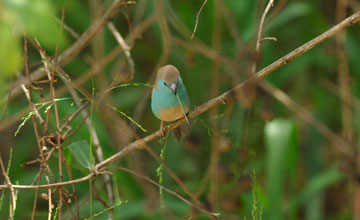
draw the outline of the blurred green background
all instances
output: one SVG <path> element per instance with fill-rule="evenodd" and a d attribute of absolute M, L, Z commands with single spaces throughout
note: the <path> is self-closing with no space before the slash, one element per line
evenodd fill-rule
<path fill-rule="evenodd" d="M 275 91 L 261 85 L 255 90 L 250 88 L 235 100 L 211 109 L 190 121 L 190 134 L 178 143 L 171 133 L 162 139 L 153 141 L 149 145 L 180 180 L 200 201 L 203 208 L 221 214 L 220 219 L 232 220 L 241 219 L 299 219 L 314 220 L 357 219 L 360 209 L 355 206 L 360 190 L 357 168 L 358 147 L 360 143 L 359 117 L 360 73 L 360 30 L 358 23 L 314 48 L 289 64 L 278 69 L 263 80 L 275 87 Z M 190 39 L 202 1 L 138 0 L 125 2 L 111 21 L 125 39 L 134 62 L 134 74 L 110 29 L 105 25 L 74 58 L 61 65 L 78 92 L 84 104 L 91 95 L 102 98 L 92 111 L 91 118 L 105 158 L 118 152 L 137 137 L 144 137 L 159 129 L 160 122 L 151 112 L 148 86 L 134 86 L 130 83 L 153 83 L 157 68 L 166 64 L 173 64 L 179 69 L 193 106 L 198 106 L 240 83 L 252 74 L 251 67 L 255 61 L 258 71 L 327 30 L 348 16 L 360 10 L 360 3 L 355 0 L 277 0 L 266 18 L 262 37 L 275 37 L 278 41 L 264 40 L 261 45 L 261 56 L 256 55 L 255 48 L 259 23 L 268 1 L 262 0 L 209 0 L 202 10 L 194 39 Z M 40 170 L 40 163 L 24 164 L 40 157 L 31 118 L 25 119 L 30 113 L 28 101 L 22 90 L 9 95 L 9 91 L 18 88 L 26 76 L 24 66 L 24 32 L 29 40 L 28 53 L 30 73 L 44 70 L 39 52 L 33 39 L 37 39 L 48 55 L 54 60 L 57 46 L 60 55 L 77 42 L 78 38 L 97 22 L 114 1 L 107 0 L 79 1 L 71 0 L 5 0 L 0 2 L 0 69 L 1 119 L 0 124 L 1 156 L 7 166 L 12 150 L 11 166 L 8 174 L 13 184 L 30 185 Z M 114 198 L 114 219 L 213 219 L 145 180 L 121 170 L 110 169 Z M 150 178 L 191 201 L 190 197 L 147 150 L 136 150 L 110 165 L 125 167 Z M 102 176 L 97 176 L 93 182 L 93 194 L 90 200 L 89 181 L 75 184 L 80 207 L 80 219 L 90 218 L 91 213 L 101 213 L 110 203 Z M 75 179 L 90 174 L 70 146 L 82 140 L 87 150 L 91 139 L 88 127 L 84 122 L 76 133 L 62 142 L 63 153 Z M 79 108 L 58 73 L 56 73 L 55 91 L 61 124 Z M 30 219 L 33 209 L 35 190 L 17 190 L 17 206 L 14 219 Z M 49 83 L 33 84 L 42 90 L 32 90 L 34 104 L 49 101 Z M 9 190 L 1 191 L 0 219 L 7 219 L 9 215 Z M 35 219 L 47 219 L 49 202 L 38 196 Z M 280 90 L 299 106 L 291 108 L 275 98 Z M 55 150 L 48 162 L 57 180 L 58 177 L 58 156 Z M 143 131 L 109 106 L 115 107 L 147 130 Z M 56 132 L 56 119 L 52 108 L 49 126 L 50 132 Z M 80 114 L 69 124 L 73 130 L 84 120 Z M 74 219 L 68 209 L 63 206 L 62 219 Z M 53 217 L 59 200 L 57 190 L 53 194 Z M 350 151 L 353 157 L 346 157 L 336 149 L 343 147 Z M 69 195 L 69 207 L 75 212 L 74 196 Z M 106 90 L 122 83 L 128 84 L 104 94 Z M 104 212 L 93 219 L 108 219 L 108 213 Z M 48 102 L 39 112 L 45 119 Z M 334 136 L 347 144 L 341 147 L 334 140 Z M 64 167 L 64 181 L 70 178 Z M 61 15 L 64 8 L 64 25 L 61 25 Z M 41 176 L 41 184 L 46 184 L 45 176 Z M 47 189 L 40 189 L 38 194 L 47 193 Z M 104 59 L 106 64 L 96 68 Z M 66 187 L 71 195 L 73 187 Z M 43 133 L 42 125 L 38 123 L 39 129 Z M 53 146 L 46 146 L 48 153 Z M 314 120 L 322 126 L 314 126 Z M 85 109 L 91 113 L 90 105 Z M 0 180 L 5 183 L 2 174 Z"/>

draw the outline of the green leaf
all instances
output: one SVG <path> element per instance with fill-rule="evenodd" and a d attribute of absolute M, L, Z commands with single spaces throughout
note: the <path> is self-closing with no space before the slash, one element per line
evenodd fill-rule
<path fill-rule="evenodd" d="M 293 3 L 287 5 L 271 22 L 268 26 L 265 27 L 265 31 L 266 33 L 275 31 L 284 27 L 290 22 L 291 22 L 296 18 L 305 16 L 309 14 L 314 11 L 312 5 L 306 2 L 291 2 Z"/>
<path fill-rule="evenodd" d="M 76 158 L 83 167 L 90 168 L 90 147 L 88 143 L 84 140 L 76 142 L 75 142 L 69 145 L 68 147 L 72 152 Z M 91 166 L 95 165 L 94 164 L 94 159 L 93 155 L 91 155 L 92 159 L 91 160 Z"/>
<path fill-rule="evenodd" d="M 268 201 L 269 201 L 267 212 L 268 215 L 266 219 L 274 219 L 278 220 L 283 219 L 282 209 L 283 189 L 284 189 L 283 184 L 284 174 L 289 167 L 293 167 L 295 163 L 294 152 L 296 152 L 296 131 L 294 122 L 292 120 L 284 119 L 277 119 L 270 122 L 265 125 L 265 136 L 267 156 L 267 167 L 266 165 L 268 179 L 267 186 Z M 290 161 L 289 158 L 293 158 Z"/>
<path fill-rule="evenodd" d="M 304 188 L 289 204 L 290 210 L 295 209 L 309 201 L 310 201 L 319 193 L 320 193 L 328 187 L 333 184 L 341 180 L 346 176 L 335 168 L 331 168 L 313 177 L 309 180 Z"/>
<path fill-rule="evenodd" d="M 60 33 L 60 24 L 55 21 L 55 11 L 51 3 L 47 0 L 35 0 L 31 1 L 25 0 L 5 0 L 5 7 L 15 15 L 17 19 L 14 24 L 19 25 L 28 33 L 38 39 L 44 48 L 53 49 L 58 45 L 62 48 L 66 45 L 63 37 Z"/>
<path fill-rule="evenodd" d="M 0 77 L 4 77 L 4 75 L 8 75 L 13 74 L 18 70 L 19 71 L 21 66 L 22 60 L 22 55 L 19 43 L 18 37 L 16 37 L 13 31 L 9 26 L 10 25 L 5 24 L 2 22 L 0 22 L 0 73 Z"/>

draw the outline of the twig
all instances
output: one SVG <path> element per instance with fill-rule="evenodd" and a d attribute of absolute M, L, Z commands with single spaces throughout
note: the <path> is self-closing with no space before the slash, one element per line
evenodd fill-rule
<path fill-rule="evenodd" d="M 240 97 L 240 101 L 241 101 L 243 107 L 246 109 L 245 114 L 245 131 L 243 132 L 242 145 L 247 145 L 250 124 L 253 120 L 252 121 L 253 112 L 253 108 L 249 108 L 252 106 L 254 101 L 256 97 L 257 92 L 256 88 L 257 88 L 256 84 L 249 84 L 246 89 L 247 91 L 245 96 Z M 251 75 L 255 74 L 258 68 L 261 58 L 261 44 L 263 40 L 262 36 L 264 27 L 265 19 L 269 11 L 273 5 L 274 4 L 274 0 L 269 0 L 267 5 L 261 17 L 259 25 L 257 34 L 255 52 L 254 50 L 253 56 L 250 67 L 252 71 L 248 74 Z"/>
<path fill-rule="evenodd" d="M 206 4 L 208 0 L 204 0 L 203 4 L 202 5 L 197 14 L 194 28 L 193 32 L 190 39 L 194 39 L 193 38 L 196 32 L 199 21 L 200 14 Z"/>
<path fill-rule="evenodd" d="M 80 217 L 80 210 L 79 206 L 77 193 L 75 184 L 72 184 L 72 188 L 75 202 L 76 212 L 76 219 L 78 220 L 80 219 L 79 215 Z M 71 180 L 73 179 L 73 175 L 70 167 L 67 162 L 65 158 L 65 156 L 62 151 L 61 154 L 62 152 L 62 156 L 63 162 L 66 168 L 68 173 Z M 65 204 L 67 204 L 66 202 Z M 71 212 L 71 209 L 70 210 Z"/>
<path fill-rule="evenodd" d="M 89 113 L 87 116 L 86 114 L 85 118 L 84 116 L 81 122 L 77 125 L 77 127 L 70 132 L 69 133 L 67 132 L 64 133 L 62 137 L 63 140 L 67 139 L 76 133 L 82 126 L 90 115 Z"/>
<path fill-rule="evenodd" d="M 98 161 L 102 161 L 105 159 L 104 158 L 101 145 L 96 131 L 94 127 L 92 126 L 91 125 L 91 121 L 88 116 L 89 116 L 89 114 L 84 107 L 81 111 L 81 113 L 91 135 L 92 141 L 95 147 L 95 150 Z M 60 74 L 60 76 L 63 81 L 67 87 L 75 101 L 76 105 L 80 107 L 81 110 L 81 100 L 79 96 L 73 87 L 71 83 L 69 83 L 67 79 L 62 75 L 64 74 Z M 111 184 L 110 177 L 109 175 L 104 175 L 103 178 L 105 183 L 109 201 L 110 201 L 110 206 L 114 205 L 113 204 L 113 188 Z M 84 106 L 89 105 L 85 103 Z M 90 103 L 89 100 L 87 103 Z"/>
<path fill-rule="evenodd" d="M 225 1 L 218 1 L 216 2 L 220 4 L 220 8 L 228 26 L 228 30 L 229 30 L 238 47 L 241 42 L 241 35 L 236 23 L 233 11 L 228 8 L 224 2 Z"/>
<path fill-rule="evenodd" d="M 297 116 L 306 122 L 312 125 L 326 138 L 332 143 L 337 150 L 350 158 L 352 158 L 353 151 L 351 146 L 340 137 L 334 133 L 320 121 L 315 118 L 312 114 L 302 107 L 294 102 L 288 95 L 279 89 L 276 88 L 269 83 L 265 81 L 261 81 L 259 84 L 261 88 L 262 88 L 273 96 L 289 109 L 294 112 Z"/>
<path fill-rule="evenodd" d="M 260 55 L 261 43 L 265 38 L 262 38 L 263 29 L 264 27 L 265 19 L 269 11 L 273 5 L 275 0 L 269 0 L 268 4 L 267 5 L 261 18 L 258 30 L 256 45 L 255 52 L 255 58 L 252 64 L 252 73 L 253 75 L 256 71 L 256 70 L 258 63 L 258 59 Z"/>
<path fill-rule="evenodd" d="M 41 158 L 41 162 L 46 168 L 46 169 L 54 181 L 54 177 L 45 157 L 42 147 L 44 146 L 41 139 L 37 124 L 36 119 L 34 115 L 31 116 L 32 120 L 36 139 Z M 31 111 L 38 111 L 33 107 L 35 106 L 32 99 L 31 80 L 29 71 L 28 60 L 28 45 L 27 36 L 24 36 L 24 41 L 25 69 L 26 77 L 30 84 L 27 97 L 29 102 L 29 104 Z M 42 171 L 43 170 L 40 170 L 39 175 L 41 175 Z M 41 119 L 41 120 L 39 119 L 40 122 L 44 120 Z M 25 88 L 25 87 L 26 86 L 22 87 Z"/>
<path fill-rule="evenodd" d="M 189 42 L 173 36 L 172 41 L 173 42 L 179 46 L 192 51 L 197 51 L 201 53 L 206 57 L 212 60 L 218 60 L 222 63 L 225 64 L 224 69 L 231 74 L 236 72 L 235 67 L 233 63 L 230 59 L 230 58 L 225 56 L 214 50 L 213 50 L 203 43 L 204 42 L 199 41 L 195 42 L 189 41 Z"/>
<path fill-rule="evenodd" d="M 35 115 L 38 120 L 39 120 L 40 124 L 43 124 L 44 122 L 44 121 L 38 111 L 34 103 L 32 101 L 30 104 L 32 107 L 33 111 L 35 111 Z M 23 84 L 21 84 L 21 87 L 25 95 L 28 100 L 29 102 L 30 100 L 30 96 L 31 98 L 30 91 L 30 90 L 26 88 L 27 87 Z"/>
<path fill-rule="evenodd" d="M 342 88 L 339 87 L 334 83 L 327 79 L 324 79 L 320 81 L 320 85 L 324 86 L 325 88 L 336 96 L 340 98 L 341 98 L 341 93 L 346 92 L 347 91 L 342 91 Z M 359 110 L 360 110 L 360 98 L 357 97 L 351 94 L 350 94 L 351 96 L 350 101 L 351 99 L 351 104 L 350 102 L 347 104 L 351 105 L 355 105 L 353 106 Z M 347 101 L 349 101 L 348 99 Z"/>
<path fill-rule="evenodd" d="M 341 109 L 342 131 L 342 137 L 351 145 L 354 141 L 354 127 L 352 102 L 351 87 L 351 80 L 349 63 L 349 59 L 346 46 L 347 44 L 346 32 L 343 32 L 335 37 L 336 43 L 336 50 L 338 58 L 338 76 L 339 92 L 341 100 Z M 353 178 L 354 191 L 353 196 L 353 219 L 360 219 L 360 184 L 357 178 Z M 349 0 L 336 0 L 336 22 L 340 22 L 342 20 L 346 17 L 347 11 L 349 4 Z M 360 155 L 358 149 L 351 149 L 356 153 L 355 160 L 355 175 L 359 177 L 360 171 Z"/>
<path fill-rule="evenodd" d="M 155 153 L 148 145 L 145 145 L 145 148 L 152 157 L 156 159 L 171 177 L 180 187 L 182 189 L 183 189 L 186 194 L 188 194 L 191 199 L 195 203 L 200 206 L 202 205 L 198 198 L 190 190 L 181 180 L 164 162 L 162 158 Z"/>
<path fill-rule="evenodd" d="M 177 193 L 159 184 L 153 180 L 148 177 L 145 176 L 131 170 L 123 167 L 117 167 L 113 168 L 116 169 L 124 171 L 129 173 L 139 178 L 145 179 L 145 180 L 162 189 L 172 195 L 178 198 L 184 202 L 192 207 L 193 207 L 208 215 L 214 216 L 216 217 L 220 217 L 220 214 L 218 213 L 210 212 L 192 203 Z"/>
<path fill-rule="evenodd" d="M 37 203 L 39 191 L 38 187 L 35 191 L 35 194 L 34 199 L 32 212 L 31 216 L 31 220 L 34 220 L 35 218 Z M 37 179 L 38 183 L 36 184 L 40 185 L 41 178 L 40 177 L 43 171 L 43 169 L 44 168 L 40 167 L 40 170 L 34 181 L 36 181 Z M 49 189 L 51 190 L 50 187 Z"/>
<path fill-rule="evenodd" d="M 336 43 L 336 50 L 339 62 L 338 67 L 338 82 L 340 87 L 341 107 L 342 131 L 343 138 L 345 138 L 349 143 L 353 142 L 354 133 L 353 126 L 353 116 L 351 100 L 351 95 L 350 86 L 351 78 L 349 74 L 349 59 L 347 55 L 346 46 L 346 32 L 343 32 L 335 37 Z M 339 22 L 343 20 L 346 16 L 346 13 L 348 4 L 348 0 L 337 0 L 336 15 L 336 21 Z M 358 218 L 360 218 L 360 205 L 359 207 L 358 214 Z"/>
<path fill-rule="evenodd" d="M 57 56 L 58 46 L 56 49 L 56 53 L 53 67 L 53 71 L 51 72 L 47 61 L 46 61 L 48 58 L 45 52 L 41 46 L 37 39 L 34 40 L 37 44 L 39 48 L 39 52 L 41 56 L 43 64 L 47 73 L 48 77 L 50 81 L 50 86 L 49 90 L 50 90 L 49 100 L 53 102 L 55 116 L 56 126 L 56 132 L 55 132 L 57 140 L 56 143 L 56 147 L 58 151 L 58 160 L 59 176 L 58 180 L 60 184 L 61 183 L 63 174 L 62 169 L 62 160 L 61 137 L 60 122 L 58 110 L 57 106 L 57 102 L 54 102 L 55 95 L 54 82 L 55 73 L 57 62 Z M 64 201 L 63 194 L 63 188 L 59 186 L 59 212 L 58 210 L 60 220 L 62 219 L 62 209 Z M 50 117 L 50 110 L 48 110 L 47 115 L 44 134 L 45 133 L 46 136 L 48 133 L 48 125 Z M 63 10 L 62 19 L 63 21 L 64 15 L 64 7 Z"/>
<path fill-rule="evenodd" d="M 261 38 L 260 41 L 261 42 L 266 40 L 270 40 L 275 42 L 278 40 L 274 37 L 263 37 L 265 38 Z"/>
<path fill-rule="evenodd" d="M 14 189 L 9 177 L 7 173 L 2 159 L 1 154 L 0 155 L 0 164 L 3 175 L 5 179 L 10 190 L 10 198 L 9 215 L 9 219 L 12 219 L 14 214 L 13 211 L 14 210 L 16 209 L 16 202 Z"/>
<path fill-rule="evenodd" d="M 88 101 L 86 102 L 80 106 L 78 106 L 78 109 L 71 115 L 67 118 L 60 128 L 63 130 L 67 125 L 69 125 L 70 122 L 79 114 L 90 104 L 90 101 Z"/>
<path fill-rule="evenodd" d="M 65 186 L 82 182 L 87 181 L 93 177 L 97 175 L 104 174 L 100 172 L 94 172 L 90 174 L 89 174 L 86 176 L 76 179 L 59 183 L 46 184 L 40 185 L 14 185 L 13 183 L 12 187 L 15 189 L 36 189 L 49 188 L 53 188 Z M 10 189 L 10 186 L 6 185 L 0 185 L 0 189 Z"/>
<path fill-rule="evenodd" d="M 210 141 L 211 149 L 209 162 L 207 171 L 208 170 L 210 174 L 209 189 L 206 196 L 209 200 L 210 206 L 216 209 L 219 207 L 218 202 L 219 201 L 218 197 L 219 197 L 218 193 L 219 191 L 217 179 L 217 173 L 216 169 L 218 165 L 220 156 L 218 137 L 219 125 L 219 120 L 215 120 L 211 120 L 210 122 L 213 133 L 214 134 L 209 137 Z M 222 10 L 219 9 L 223 6 L 219 2 L 219 0 L 214 0 L 213 17 L 212 45 L 212 47 L 218 54 L 221 50 L 222 21 L 223 15 Z M 219 92 L 222 79 L 219 72 L 222 64 L 219 60 L 215 59 L 213 63 L 212 82 L 210 93 L 211 97 L 216 96 Z M 215 118 L 219 113 L 219 108 L 214 108 L 209 111 L 210 118 Z"/>
<path fill-rule="evenodd" d="M 125 54 L 128 64 L 130 68 L 131 74 L 131 79 L 132 79 L 135 72 L 135 65 L 130 53 L 130 48 L 126 43 L 122 36 L 121 35 L 117 30 L 113 22 L 109 22 L 108 25 L 108 27 L 123 50 Z"/>
<path fill-rule="evenodd" d="M 166 170 L 169 175 L 179 186 L 191 199 L 193 202 L 201 207 L 202 205 L 200 201 L 199 200 L 181 180 L 164 162 L 160 156 L 155 152 L 154 151 L 149 145 L 145 144 L 144 143 L 144 147 L 153 158 Z M 136 132 L 132 130 L 129 130 L 130 135 L 135 139 L 140 139 L 140 138 Z M 136 170 L 136 165 L 138 164 L 135 164 L 135 168 Z M 127 125 L 122 125 L 125 126 Z"/>
<path fill-rule="evenodd" d="M 80 36 L 81 35 L 77 33 L 77 32 L 67 25 L 62 21 L 56 17 L 54 15 L 53 17 L 55 20 L 57 22 L 62 25 L 63 25 L 64 30 L 66 30 L 74 39 L 78 39 Z"/>
<path fill-rule="evenodd" d="M 48 188 L 48 207 L 49 205 L 48 210 L 48 220 L 51 220 L 52 208 L 53 204 L 52 206 L 52 197 L 51 188 Z M 49 179 L 47 175 L 45 175 L 46 181 L 49 182 Z"/>

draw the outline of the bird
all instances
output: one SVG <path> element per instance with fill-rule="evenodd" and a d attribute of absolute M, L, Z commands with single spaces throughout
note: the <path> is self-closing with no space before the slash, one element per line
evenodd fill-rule
<path fill-rule="evenodd" d="M 186 115 L 190 109 L 190 99 L 187 92 L 181 77 L 179 70 L 175 66 L 171 65 L 165 65 L 158 70 L 154 86 L 152 90 L 151 101 L 151 107 L 152 111 L 157 118 L 161 120 L 160 130 L 163 137 L 165 135 L 165 131 L 164 122 L 172 122 L 187 116 Z M 174 131 L 174 136 L 179 140 L 181 131 L 179 130 Z"/>

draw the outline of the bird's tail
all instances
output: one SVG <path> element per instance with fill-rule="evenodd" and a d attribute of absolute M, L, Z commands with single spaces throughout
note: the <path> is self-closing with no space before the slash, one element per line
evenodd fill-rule
<path fill-rule="evenodd" d="M 173 130 L 173 134 L 177 141 L 180 141 L 180 139 L 186 137 L 188 134 L 189 136 L 190 130 L 189 125 L 188 125 L 184 123 L 184 124 L 181 125 Z"/>

